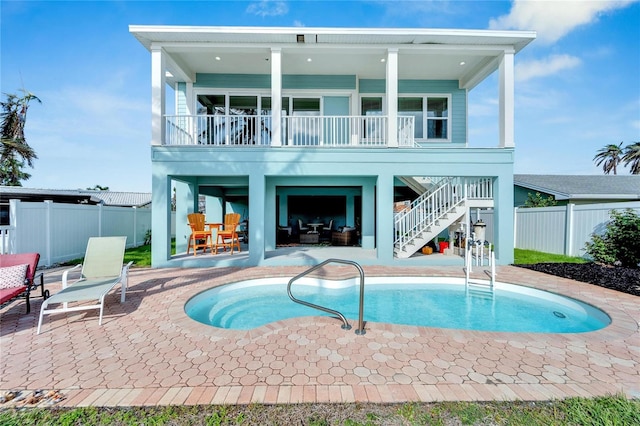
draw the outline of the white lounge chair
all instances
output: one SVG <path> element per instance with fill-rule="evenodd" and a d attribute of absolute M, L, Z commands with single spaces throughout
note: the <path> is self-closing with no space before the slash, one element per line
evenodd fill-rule
<path fill-rule="evenodd" d="M 124 254 L 126 243 L 126 237 L 93 237 L 89 239 L 83 264 L 65 271 L 62 277 L 62 290 L 43 301 L 38 322 L 37 334 L 39 335 L 44 314 L 79 311 L 83 310 L 100 309 L 99 326 L 102 322 L 104 299 L 107 293 L 119 282 L 121 283 L 121 304 L 125 301 L 128 270 L 133 261 L 123 267 Z M 82 266 L 80 279 L 68 285 L 68 273 Z M 68 302 L 89 302 L 97 300 L 97 304 L 68 307 Z M 62 308 L 46 309 L 50 304 L 62 304 Z"/>

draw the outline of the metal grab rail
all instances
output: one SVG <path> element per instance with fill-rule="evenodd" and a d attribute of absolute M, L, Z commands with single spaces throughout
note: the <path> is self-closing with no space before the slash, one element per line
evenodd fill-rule
<path fill-rule="evenodd" d="M 355 332 L 356 334 L 361 335 L 365 334 L 363 317 L 364 299 L 364 271 L 358 263 L 352 261 L 340 259 L 327 259 L 321 263 L 295 276 L 288 282 L 287 291 L 289 298 L 294 302 L 338 316 L 343 321 L 342 329 L 351 330 L 351 326 L 346 319 L 343 314 L 335 310 L 308 302 L 298 299 L 292 294 L 291 289 L 293 282 L 322 267 L 330 263 L 338 263 L 352 265 L 359 271 L 360 277 L 359 317 L 358 328 Z"/>

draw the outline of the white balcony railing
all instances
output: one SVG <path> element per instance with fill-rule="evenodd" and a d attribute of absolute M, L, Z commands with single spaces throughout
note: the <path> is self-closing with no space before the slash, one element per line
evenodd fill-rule
<path fill-rule="evenodd" d="M 388 117 L 384 116 L 290 116 L 281 118 L 282 146 L 326 146 L 330 147 L 351 146 L 383 147 L 388 145 L 387 137 Z M 176 116 L 166 116 L 166 126 L 165 145 L 258 145 L 269 146 L 273 144 L 272 137 L 272 116 L 224 115 L 178 115 Z M 398 145 L 402 147 L 414 147 L 414 117 L 398 117 L 398 130 L 397 135 Z"/>

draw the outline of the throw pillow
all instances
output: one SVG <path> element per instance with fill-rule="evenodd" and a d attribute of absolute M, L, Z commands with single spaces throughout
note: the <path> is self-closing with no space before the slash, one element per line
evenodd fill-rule
<path fill-rule="evenodd" d="M 15 288 L 15 287 L 24 286 L 25 284 L 26 273 L 29 266 L 28 264 L 23 264 L 0 268 L 0 289 Z"/>

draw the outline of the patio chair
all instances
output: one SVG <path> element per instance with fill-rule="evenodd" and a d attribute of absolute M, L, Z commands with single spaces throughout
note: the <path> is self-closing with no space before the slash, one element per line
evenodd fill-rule
<path fill-rule="evenodd" d="M 303 223 L 301 219 L 298 219 L 299 232 L 300 234 L 308 232 L 310 228 L 305 226 L 303 226 Z"/>
<path fill-rule="evenodd" d="M 126 237 L 91 237 L 88 242 L 83 264 L 74 267 L 64 272 L 62 278 L 62 290 L 44 301 L 41 308 L 37 330 L 39 335 L 44 314 L 79 311 L 86 310 L 99 309 L 99 326 L 102 322 L 105 295 L 114 287 L 121 282 L 121 303 L 125 302 L 128 270 L 133 261 L 123 267 L 124 254 L 126 243 Z M 81 267 L 80 279 L 70 284 L 68 282 L 68 273 Z M 91 302 L 97 300 L 97 304 L 81 304 L 70 307 L 68 302 Z M 50 304 L 62 304 L 62 308 L 47 309 Z"/>
<path fill-rule="evenodd" d="M 323 227 L 321 234 L 322 239 L 327 240 L 329 240 L 331 237 L 332 230 L 333 228 L 333 224 L 334 220 L 332 219 L 331 219 L 327 227 Z"/>
<path fill-rule="evenodd" d="M 40 257 L 39 253 L 23 253 L 19 254 L 6 254 L 0 255 L 0 305 L 24 293 L 26 301 L 26 314 L 30 313 L 30 300 L 31 290 L 35 290 L 39 286 L 41 289 L 41 294 L 44 300 L 49 297 L 49 291 L 44 289 L 43 272 L 36 274 L 36 272 Z M 39 284 L 35 283 L 39 278 Z"/>
<path fill-rule="evenodd" d="M 229 213 L 225 215 L 223 229 L 218 230 L 215 248 L 215 252 L 218 253 L 218 247 L 222 247 L 224 252 L 228 246 L 230 249 L 230 253 L 233 254 L 234 248 L 235 246 L 239 253 L 241 250 L 237 228 L 239 224 L 241 216 L 239 213 Z"/>
<path fill-rule="evenodd" d="M 193 248 L 195 256 L 199 248 L 202 248 L 204 253 L 207 247 L 212 251 L 212 244 L 213 238 L 211 229 L 206 229 L 207 227 L 205 223 L 205 215 L 200 213 L 192 213 L 188 215 L 188 221 L 191 229 L 191 233 L 189 237 L 187 253 L 188 255 L 192 247 Z"/>

